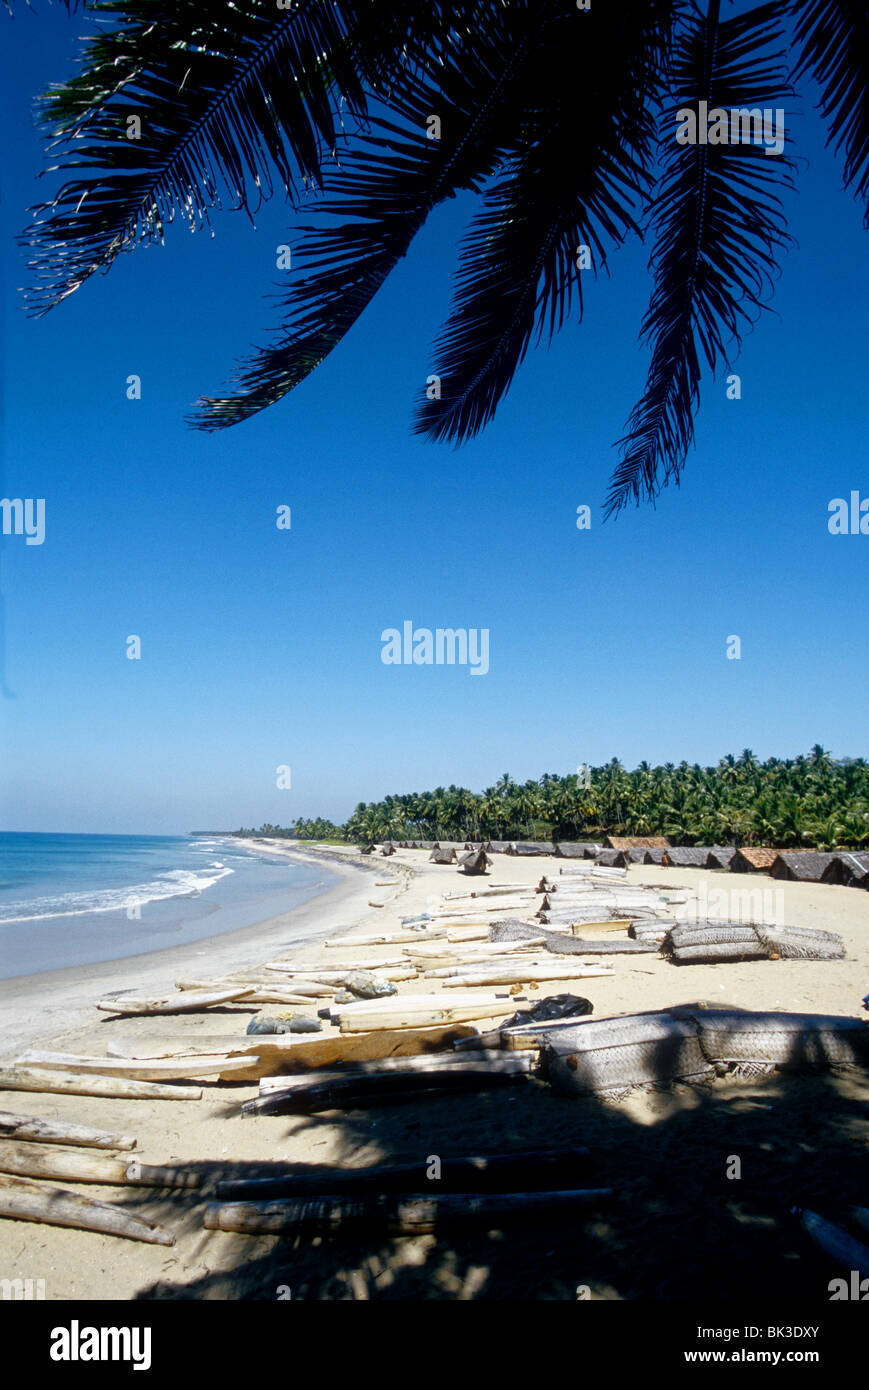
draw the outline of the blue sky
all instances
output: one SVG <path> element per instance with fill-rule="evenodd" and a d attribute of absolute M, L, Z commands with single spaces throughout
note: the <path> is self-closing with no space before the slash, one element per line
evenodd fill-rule
<path fill-rule="evenodd" d="M 46 189 L 32 98 L 69 72 L 85 20 L 56 7 L 20 8 L 4 32 L 3 345 L 5 388 L 2 495 L 46 498 L 46 543 L 2 542 L 7 697 L 0 699 L 3 766 L 0 819 L 4 829 L 167 833 L 321 814 L 342 820 L 360 800 L 456 782 L 479 790 L 507 770 L 519 780 L 610 759 L 713 763 L 727 751 L 790 757 L 819 741 L 837 755 L 867 756 L 867 536 L 829 536 L 827 502 L 856 488 L 868 497 L 866 356 L 867 256 L 860 215 L 809 101 L 787 118 L 802 167 L 786 211 L 797 246 L 786 256 L 773 307 L 744 343 L 741 401 L 726 401 L 724 381 L 704 383 L 696 440 L 681 488 L 603 525 L 602 506 L 624 424 L 645 377 L 647 356 L 636 335 L 648 298 L 647 251 L 635 242 L 611 260 L 612 275 L 587 288 L 585 321 L 529 355 L 489 430 L 461 449 L 424 443 L 411 434 L 412 405 L 434 366 L 430 346 L 448 309 L 456 242 L 474 205 L 462 198 L 436 214 L 362 321 L 308 381 L 282 403 L 238 428 L 212 436 L 189 430 L 182 417 L 198 396 L 226 384 L 235 360 L 268 336 L 276 245 L 294 241 L 290 211 L 276 199 L 250 225 L 243 215 L 217 215 L 214 238 L 170 227 L 166 244 L 127 255 L 38 322 L 19 305 L 25 258 L 11 242 Z M 490 629 L 490 673 L 478 679 L 461 667 L 383 665 L 380 632 L 410 619 L 418 626 Z M 292 531 L 275 528 L 277 505 L 292 506 Z M 128 374 L 142 376 L 142 400 L 125 399 Z M 576 531 L 576 507 L 593 507 L 592 529 Z M 142 660 L 125 658 L 127 635 L 141 636 Z M 741 636 L 742 660 L 725 659 L 728 635 Z M 292 767 L 292 789 L 276 789 L 277 765 Z"/>

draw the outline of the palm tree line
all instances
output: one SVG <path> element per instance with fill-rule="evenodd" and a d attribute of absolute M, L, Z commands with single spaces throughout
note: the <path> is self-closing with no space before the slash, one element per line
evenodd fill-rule
<path fill-rule="evenodd" d="M 549 774 L 519 784 L 507 773 L 479 794 L 455 785 L 430 791 L 386 796 L 382 800 L 360 804 L 340 827 L 323 818 L 299 818 L 288 829 L 269 824 L 239 833 L 362 843 L 387 839 L 456 840 L 595 840 L 610 835 L 664 835 L 677 844 L 729 844 L 818 849 L 857 848 L 869 845 L 869 764 L 863 758 L 837 760 L 817 743 L 807 756 L 759 761 L 751 750 L 721 758 L 714 768 L 686 763 L 652 766 L 645 761 L 628 771 L 617 758 L 584 772 L 565 775 Z"/>

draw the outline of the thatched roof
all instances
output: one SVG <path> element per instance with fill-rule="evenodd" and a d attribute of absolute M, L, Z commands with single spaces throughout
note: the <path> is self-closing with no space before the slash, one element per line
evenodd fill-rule
<path fill-rule="evenodd" d="M 825 869 L 822 875 L 822 882 L 853 886 L 869 887 L 869 851 L 839 851 L 831 856 L 831 862 Z"/>
<path fill-rule="evenodd" d="M 491 852 L 502 853 L 512 853 L 512 842 L 493 840 L 488 843 L 488 848 Z"/>
<path fill-rule="evenodd" d="M 603 866 L 614 867 L 623 867 L 628 862 L 626 852 L 613 849 L 603 849 L 596 857 L 596 862 Z"/>
<path fill-rule="evenodd" d="M 821 881 L 824 872 L 836 858 L 836 854 L 811 851 L 786 851 L 779 853 L 771 870 L 772 876 L 776 878 L 817 883 Z"/>
<path fill-rule="evenodd" d="M 737 851 L 735 846 L 714 846 L 709 849 L 707 859 L 707 867 L 711 868 L 730 869 Z"/>
<path fill-rule="evenodd" d="M 600 843 L 586 842 L 563 842 L 555 846 L 555 856 L 570 858 L 582 858 L 589 857 L 588 852 L 593 856 L 603 847 Z"/>
<path fill-rule="evenodd" d="M 437 847 L 431 850 L 429 857 L 429 862 L 444 864 L 450 864 L 456 861 L 456 852 L 454 848 L 448 847 Z"/>
<path fill-rule="evenodd" d="M 671 847 L 665 851 L 663 861 L 665 865 L 673 867 L 706 867 L 708 856 L 708 847 Z"/>
<path fill-rule="evenodd" d="M 460 857 L 458 863 L 465 873 L 472 874 L 483 874 L 491 862 L 484 849 L 473 849 Z"/>
<path fill-rule="evenodd" d="M 644 863 L 646 855 L 651 852 L 644 848 L 633 848 L 626 851 L 622 851 L 626 864 L 635 863 Z M 661 850 L 658 853 L 662 855 L 666 852 Z"/>
<path fill-rule="evenodd" d="M 651 864 L 662 865 L 667 851 L 663 849 L 658 848 L 656 849 L 649 849 L 642 851 L 642 862 L 645 864 Z"/>
<path fill-rule="evenodd" d="M 765 847 L 744 847 L 736 852 L 730 866 L 732 872 L 752 872 L 769 871 L 780 853 L 777 849 Z"/>
<path fill-rule="evenodd" d="M 611 849 L 620 850 L 639 849 L 668 848 L 670 843 L 668 839 L 662 836 L 630 837 L 609 836 L 606 840 L 606 846 Z"/>

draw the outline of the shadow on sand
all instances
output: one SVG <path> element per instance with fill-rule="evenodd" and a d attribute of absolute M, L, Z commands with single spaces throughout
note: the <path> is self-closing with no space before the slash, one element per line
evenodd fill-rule
<path fill-rule="evenodd" d="M 235 1101 L 227 1107 L 226 1126 L 257 1124 L 274 1136 L 275 1151 L 292 1152 L 294 1136 L 339 1133 L 336 1161 L 343 1167 L 404 1163 L 419 1164 L 418 1193 L 448 1190 L 424 1177 L 428 1158 L 586 1146 L 589 1155 L 576 1159 L 575 1187 L 613 1187 L 613 1197 L 595 1207 L 504 1222 L 498 1229 L 452 1227 L 434 1235 L 394 1238 L 376 1230 L 335 1235 L 249 1236 L 203 1230 L 201 1217 L 217 1178 L 265 1177 L 276 1170 L 267 1163 L 200 1164 L 201 1194 L 148 1193 L 148 1214 L 195 1238 L 197 1269 L 207 1271 L 189 1282 L 160 1281 L 140 1291 L 141 1299 L 273 1300 L 289 1296 L 293 1299 L 574 1300 L 579 1297 L 637 1300 L 829 1300 L 828 1282 L 842 1271 L 812 1245 L 790 1213 L 793 1206 L 808 1206 L 841 1221 L 848 1204 L 866 1205 L 865 1071 L 799 1075 L 782 1072 L 750 1082 L 728 1080 L 644 1092 L 621 1103 L 556 1095 L 546 1084 L 530 1079 L 510 1090 L 421 1097 L 337 1113 L 243 1118 Z M 294 1164 L 293 1172 L 321 1174 L 323 1169 Z"/>

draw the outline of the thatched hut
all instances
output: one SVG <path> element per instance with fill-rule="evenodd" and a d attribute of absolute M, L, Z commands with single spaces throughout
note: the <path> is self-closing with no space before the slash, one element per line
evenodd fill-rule
<path fill-rule="evenodd" d="M 598 843 L 584 842 L 563 842 L 556 845 L 554 854 L 558 857 L 582 859 L 588 857 L 588 851 L 592 852 L 591 858 L 602 849 L 602 845 Z"/>
<path fill-rule="evenodd" d="M 839 851 L 831 855 L 831 861 L 822 874 L 822 882 L 850 886 L 869 887 L 869 851 Z"/>
<path fill-rule="evenodd" d="M 395 853 L 395 846 L 390 840 L 383 843 L 381 850 L 381 854 L 384 856 L 389 856 Z"/>
<path fill-rule="evenodd" d="M 459 858 L 459 867 L 465 874 L 474 875 L 484 874 L 491 863 L 491 861 L 483 848 L 473 849 Z"/>
<path fill-rule="evenodd" d="M 660 836 L 608 836 L 605 842 L 607 848 L 622 851 L 626 851 L 630 849 L 664 849 L 669 848 L 670 842 L 666 837 Z"/>
<path fill-rule="evenodd" d="M 818 883 L 822 881 L 824 872 L 836 858 L 836 854 L 813 851 L 786 851 L 779 853 L 770 871 L 774 878 L 806 882 Z"/>
<path fill-rule="evenodd" d="M 494 853 L 512 853 L 513 849 L 512 842 L 497 840 L 488 842 L 488 851 Z"/>
<path fill-rule="evenodd" d="M 554 855 L 555 851 L 555 845 L 551 842 L 529 842 L 517 841 L 513 845 L 513 853 L 519 856 L 531 856 Z"/>
<path fill-rule="evenodd" d="M 737 851 L 736 846 L 714 846 L 709 849 L 705 866 L 712 869 L 720 869 L 729 870 Z"/>
<path fill-rule="evenodd" d="M 422 840 L 417 842 L 417 848 L 426 851 L 430 851 L 440 847 L 437 841 Z"/>
<path fill-rule="evenodd" d="M 376 849 L 376 842 L 370 842 L 359 846 L 360 853 L 364 855 L 371 855 Z"/>
<path fill-rule="evenodd" d="M 646 864 L 663 865 L 665 856 L 667 852 L 665 849 L 658 848 L 656 849 L 649 849 L 642 851 L 636 851 L 642 854 L 642 863 Z"/>
<path fill-rule="evenodd" d="M 633 848 L 626 851 L 621 851 L 626 865 L 634 863 L 641 864 L 645 862 L 646 855 L 652 851 L 642 848 Z M 658 853 L 662 855 L 666 852 L 661 850 Z"/>
<path fill-rule="evenodd" d="M 611 867 L 624 867 L 629 862 L 625 851 L 613 849 L 604 849 L 596 856 L 596 862 L 602 866 Z"/>
<path fill-rule="evenodd" d="M 743 847 L 737 851 L 731 862 L 730 868 L 732 872 L 769 872 L 780 853 L 777 849 L 766 847 Z"/>
<path fill-rule="evenodd" d="M 454 848 L 446 847 L 437 847 L 431 850 L 429 857 L 429 862 L 441 864 L 451 864 L 455 862 L 456 858 L 456 852 Z"/>
<path fill-rule="evenodd" d="M 706 867 L 708 856 L 708 847 L 683 847 L 671 847 L 664 852 L 663 863 L 670 867 Z"/>

